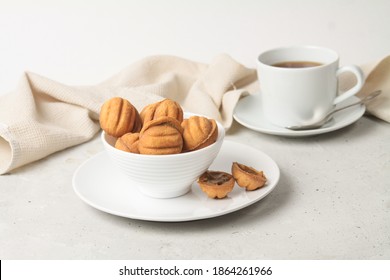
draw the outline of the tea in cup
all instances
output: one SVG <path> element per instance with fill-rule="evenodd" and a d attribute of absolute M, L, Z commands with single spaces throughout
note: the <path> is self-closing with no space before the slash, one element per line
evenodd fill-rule
<path fill-rule="evenodd" d="M 323 47 L 307 46 L 294 46 L 269 50 L 259 55 L 257 61 L 258 78 L 260 83 L 262 103 L 262 109 L 266 118 L 273 124 L 284 127 L 310 124 L 324 117 L 334 106 L 356 94 L 362 87 L 364 83 L 364 75 L 360 68 L 354 65 L 339 67 L 339 55 L 334 51 Z M 350 89 L 340 94 L 338 92 L 338 78 L 340 74 L 346 72 L 350 72 L 356 76 L 356 84 Z"/>

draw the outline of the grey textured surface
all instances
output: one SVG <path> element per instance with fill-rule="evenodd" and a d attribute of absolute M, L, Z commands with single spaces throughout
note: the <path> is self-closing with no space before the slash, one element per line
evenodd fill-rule
<path fill-rule="evenodd" d="M 106 214 L 87 205 L 77 197 L 72 188 L 72 175 L 79 165 L 103 149 L 99 136 L 85 144 L 56 153 L 47 158 L 18 169 L 8 175 L 0 176 L 0 259 L 390 259 L 390 124 L 368 117 L 364 117 L 353 124 L 336 132 L 305 138 L 287 138 L 267 135 L 251 131 L 235 123 L 227 134 L 226 139 L 246 144 L 265 152 L 277 162 L 281 170 L 281 180 L 273 192 L 263 200 L 242 210 L 218 218 L 182 223 L 164 223 L 133 220 Z"/>

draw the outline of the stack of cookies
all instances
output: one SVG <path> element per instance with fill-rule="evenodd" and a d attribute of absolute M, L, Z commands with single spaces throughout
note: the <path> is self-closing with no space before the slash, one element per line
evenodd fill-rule
<path fill-rule="evenodd" d="M 202 116 L 192 116 L 187 119 L 183 119 L 183 111 L 180 105 L 176 102 L 169 99 L 165 99 L 159 102 L 148 105 L 139 113 L 135 107 L 126 99 L 119 97 L 115 97 L 106 101 L 101 108 L 100 117 L 100 123 L 101 127 L 107 134 L 117 138 L 115 148 L 128 152 L 141 154 L 158 155 L 175 154 L 193 151 L 206 147 L 212 144 L 217 140 L 218 132 L 216 121 Z"/>

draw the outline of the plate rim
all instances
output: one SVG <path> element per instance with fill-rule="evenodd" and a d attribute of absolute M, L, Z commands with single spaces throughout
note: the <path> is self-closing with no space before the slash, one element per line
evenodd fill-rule
<path fill-rule="evenodd" d="M 273 166 L 271 166 L 275 174 L 272 185 L 267 186 L 260 195 L 245 203 L 242 203 L 236 207 L 230 208 L 221 212 L 217 212 L 205 215 L 205 214 L 196 216 L 180 217 L 163 217 L 159 216 L 154 218 L 149 215 L 140 215 L 125 213 L 111 209 L 109 209 L 96 203 L 82 194 L 78 189 L 76 180 L 83 168 L 99 157 L 106 155 L 108 161 L 109 159 L 106 151 L 99 152 L 92 157 L 84 161 L 75 171 L 72 178 L 73 189 L 76 194 L 83 202 L 92 207 L 103 212 L 117 216 L 131 219 L 158 222 L 183 222 L 200 220 L 213 218 L 226 215 L 240 210 L 256 203 L 270 194 L 276 187 L 279 182 L 281 173 L 278 165 L 269 155 L 258 149 L 245 144 L 229 140 L 224 140 L 223 146 L 226 142 L 229 145 L 239 145 L 244 146 L 247 148 L 255 150 L 267 158 L 267 162 Z M 181 198 L 170 198 L 169 200 Z"/>
<path fill-rule="evenodd" d="M 257 93 L 247 95 L 247 96 L 240 98 L 235 107 L 233 113 L 233 118 L 240 124 L 254 131 L 272 135 L 292 137 L 297 137 L 318 135 L 338 130 L 343 128 L 355 122 L 361 118 L 364 114 L 366 110 L 366 106 L 364 104 L 356 105 L 356 109 L 354 111 L 355 116 L 351 118 L 346 118 L 347 120 L 343 122 L 342 121 L 337 124 L 330 126 L 322 128 L 307 130 L 296 131 L 283 128 L 279 128 L 276 124 L 273 129 L 263 128 L 259 126 L 255 126 L 251 124 L 244 121 L 237 113 L 237 109 L 240 103 L 246 98 L 250 97 L 254 98 L 255 95 L 259 95 L 261 92 L 255 92 Z M 346 100 L 353 99 L 350 101 L 359 101 L 359 97 L 353 96 Z M 346 115 L 343 111 L 337 113 L 339 116 Z M 354 110 L 351 107 L 350 110 Z M 342 101 L 341 105 L 344 103 Z"/>

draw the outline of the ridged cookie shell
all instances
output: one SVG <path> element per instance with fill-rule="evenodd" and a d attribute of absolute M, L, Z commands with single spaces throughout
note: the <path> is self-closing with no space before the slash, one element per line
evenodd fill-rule
<path fill-rule="evenodd" d="M 109 135 L 116 137 L 120 137 L 125 134 L 129 132 L 138 132 L 142 129 L 142 124 L 141 119 L 138 112 L 134 106 L 127 100 L 120 97 L 115 97 L 106 101 L 101 107 L 99 119 L 101 128 Z"/>

